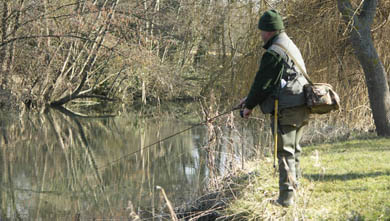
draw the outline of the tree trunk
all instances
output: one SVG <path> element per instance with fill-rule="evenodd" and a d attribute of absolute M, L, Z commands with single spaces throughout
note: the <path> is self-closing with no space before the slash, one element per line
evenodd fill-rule
<path fill-rule="evenodd" d="M 351 43 L 357 57 L 364 71 L 370 103 L 378 136 L 390 136 L 390 95 L 386 72 L 382 62 L 380 60 L 377 52 L 374 46 L 371 34 L 371 26 L 375 16 L 378 0 L 364 0 L 361 8 L 353 9 L 353 8 L 349 0 L 338 0 L 338 8 L 347 24 L 349 29 L 351 29 L 350 38 Z"/>

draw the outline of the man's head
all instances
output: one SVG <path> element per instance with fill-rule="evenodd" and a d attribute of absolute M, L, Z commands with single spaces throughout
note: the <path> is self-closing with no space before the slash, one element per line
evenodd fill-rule
<path fill-rule="evenodd" d="M 265 12 L 264 13 L 261 17 L 260 17 L 258 25 L 258 28 L 261 30 L 270 32 L 274 31 L 278 31 L 284 29 L 284 26 L 282 18 L 279 13 L 275 10 L 269 10 Z"/>
<path fill-rule="evenodd" d="M 275 33 L 280 31 L 284 29 L 284 26 L 282 18 L 279 13 L 275 10 L 268 10 L 260 17 L 258 25 L 258 28 L 262 31 L 261 34 L 263 41 L 266 42 L 273 36 L 275 35 Z"/>

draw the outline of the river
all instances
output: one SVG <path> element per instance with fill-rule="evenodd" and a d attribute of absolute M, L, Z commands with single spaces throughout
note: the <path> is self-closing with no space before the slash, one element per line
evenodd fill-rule
<path fill-rule="evenodd" d="M 270 143 L 270 133 L 260 133 L 247 129 L 249 125 L 236 125 L 238 113 L 229 113 L 220 117 L 211 123 L 202 125 L 197 124 L 203 121 L 201 116 L 193 116 L 191 120 L 183 120 L 172 114 L 162 114 L 146 117 L 138 113 L 122 113 L 116 116 L 74 116 L 50 108 L 45 114 L 26 114 L 22 116 L 9 113 L 2 113 L 0 119 L 1 124 L 0 181 L 1 188 L 0 215 L 2 219 L 68 220 L 75 219 L 125 219 L 135 214 L 151 220 L 161 220 L 162 215 L 167 213 L 167 203 L 157 185 L 163 188 L 174 207 L 195 199 L 205 193 L 216 177 L 227 173 L 232 169 L 242 167 L 242 161 L 260 151 L 259 147 Z"/>

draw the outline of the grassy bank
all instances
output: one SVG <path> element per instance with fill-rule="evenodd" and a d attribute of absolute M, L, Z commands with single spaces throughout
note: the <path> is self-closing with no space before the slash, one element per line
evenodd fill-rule
<path fill-rule="evenodd" d="M 365 140 L 355 140 L 336 143 L 311 146 L 305 147 L 302 162 L 303 176 L 300 187 L 296 192 L 296 205 L 290 208 L 283 208 L 270 204 L 270 200 L 276 198 L 278 194 L 278 181 L 277 176 L 274 172 L 271 159 L 260 160 L 255 162 L 248 163 L 246 173 L 250 171 L 254 174 L 243 186 L 242 190 L 229 205 L 225 212 L 225 216 L 238 220 L 390 220 L 390 139 L 369 139 Z"/>

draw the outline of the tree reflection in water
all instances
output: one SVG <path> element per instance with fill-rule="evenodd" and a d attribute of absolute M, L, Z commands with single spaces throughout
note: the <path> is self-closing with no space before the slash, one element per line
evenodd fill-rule
<path fill-rule="evenodd" d="M 0 218 L 7 219 L 63 219 L 129 217 L 135 214 L 157 217 L 167 210 L 166 203 L 155 186 L 162 186 L 175 206 L 203 194 L 204 188 L 211 181 L 210 176 L 222 172 L 230 165 L 240 165 L 239 160 L 244 140 L 235 127 L 218 127 L 211 132 L 209 127 L 196 127 L 179 135 L 151 147 L 143 149 L 135 154 L 130 154 L 146 146 L 190 126 L 175 119 L 163 118 L 141 119 L 135 114 L 113 117 L 89 118 L 71 116 L 52 109 L 44 114 L 19 117 L 11 114 L 0 114 L 1 131 L 0 142 L 1 205 Z M 253 137 L 246 146 L 257 146 L 257 142 Z M 269 137 L 265 137 L 264 141 L 268 142 Z M 210 132 L 214 137 L 210 139 Z"/>

